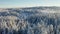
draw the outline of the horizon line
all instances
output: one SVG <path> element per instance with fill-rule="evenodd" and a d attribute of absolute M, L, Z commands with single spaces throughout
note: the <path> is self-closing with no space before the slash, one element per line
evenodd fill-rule
<path fill-rule="evenodd" d="M 30 6 L 22 7 L 16 6 L 18 7 L 0 7 L 1 8 L 25 8 L 36 7 L 60 7 L 60 6 Z"/>

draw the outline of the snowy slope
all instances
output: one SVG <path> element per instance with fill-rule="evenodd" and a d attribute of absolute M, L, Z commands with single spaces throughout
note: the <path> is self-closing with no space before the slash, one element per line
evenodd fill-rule
<path fill-rule="evenodd" d="M 60 34 L 60 7 L 31 7 L 29 8 L 17 8 L 19 9 L 15 8 L 12 8 L 0 9 L 0 34 Z"/>

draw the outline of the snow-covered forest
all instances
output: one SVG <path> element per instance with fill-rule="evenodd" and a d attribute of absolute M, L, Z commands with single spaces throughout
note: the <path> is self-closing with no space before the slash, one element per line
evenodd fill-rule
<path fill-rule="evenodd" d="M 29 8 L 3 8 L 5 9 L 0 8 L 0 34 L 60 34 L 60 7 L 31 7 Z"/>

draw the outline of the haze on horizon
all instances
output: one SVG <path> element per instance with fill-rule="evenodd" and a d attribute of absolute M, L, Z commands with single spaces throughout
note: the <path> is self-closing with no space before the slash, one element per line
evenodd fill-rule
<path fill-rule="evenodd" d="M 60 0 L 0 0 L 0 8 L 10 8 L 23 7 L 28 7 L 41 6 L 59 6 L 60 8 Z"/>

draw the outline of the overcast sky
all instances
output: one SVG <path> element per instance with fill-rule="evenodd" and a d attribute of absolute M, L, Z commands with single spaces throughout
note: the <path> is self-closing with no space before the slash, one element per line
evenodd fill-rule
<path fill-rule="evenodd" d="M 60 0 L 0 0 L 0 8 L 8 8 L 21 7 L 27 7 L 40 6 L 60 6 Z"/>

